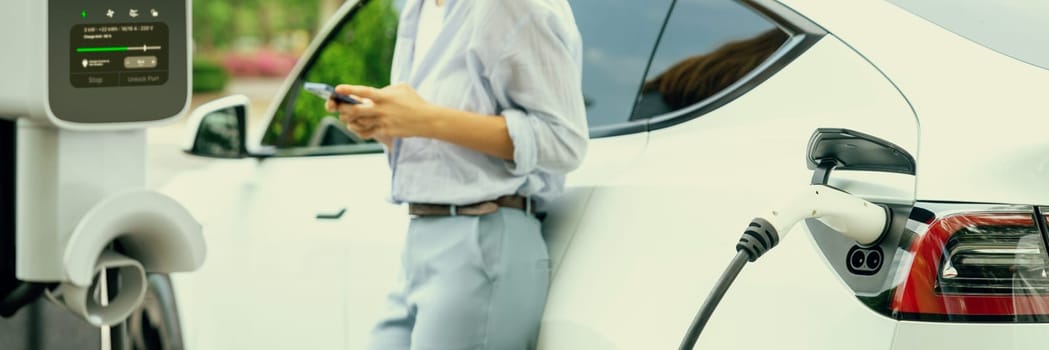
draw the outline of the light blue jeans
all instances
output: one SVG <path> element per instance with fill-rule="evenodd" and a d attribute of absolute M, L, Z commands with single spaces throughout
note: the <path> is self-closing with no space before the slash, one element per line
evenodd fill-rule
<path fill-rule="evenodd" d="M 402 254 L 402 284 L 388 296 L 387 310 L 373 331 L 371 349 L 379 350 L 396 349 L 439 350 L 495 349 L 499 350 L 534 349 L 549 283 L 549 259 L 539 220 L 521 210 L 501 208 L 497 212 L 483 216 L 453 216 L 412 218 Z"/>

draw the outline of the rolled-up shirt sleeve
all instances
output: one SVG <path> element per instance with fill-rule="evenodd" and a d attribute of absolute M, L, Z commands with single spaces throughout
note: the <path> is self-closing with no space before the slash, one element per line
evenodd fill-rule
<path fill-rule="evenodd" d="M 534 15 L 517 23 L 501 43 L 491 43 L 503 47 L 488 76 L 500 108 L 498 113 L 504 117 L 514 148 L 513 160 L 507 162 L 507 169 L 514 175 L 523 176 L 537 171 L 564 174 L 577 168 L 586 154 L 588 133 L 581 83 L 581 40 L 573 21 L 551 15 Z"/>

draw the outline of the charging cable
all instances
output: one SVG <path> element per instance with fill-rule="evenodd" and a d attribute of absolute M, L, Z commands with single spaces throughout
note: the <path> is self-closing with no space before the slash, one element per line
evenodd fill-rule
<path fill-rule="evenodd" d="M 811 218 L 818 219 L 843 235 L 863 245 L 875 244 L 883 237 L 890 226 L 891 217 L 889 208 L 872 203 L 843 191 L 826 185 L 809 185 L 789 199 L 786 203 L 752 220 L 736 245 L 736 254 L 725 271 L 716 283 L 694 319 L 679 349 L 684 350 L 692 349 L 706 324 L 728 289 L 747 262 L 753 262 L 778 244 L 797 222 Z"/>

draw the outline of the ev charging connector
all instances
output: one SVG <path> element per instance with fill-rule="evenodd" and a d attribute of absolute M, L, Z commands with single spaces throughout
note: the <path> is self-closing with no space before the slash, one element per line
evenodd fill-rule
<path fill-rule="evenodd" d="M 5 55 L 0 55 L 0 118 L 16 124 L 15 163 L 0 166 L 1 171 L 15 172 L 15 237 L 2 237 L 15 240 L 15 277 L 21 284 L 58 285 L 59 300 L 80 317 L 97 326 L 119 324 L 143 302 L 146 272 L 170 273 L 196 270 L 203 262 L 206 252 L 200 224 L 175 200 L 145 188 L 146 128 L 176 121 L 187 112 L 191 89 L 190 0 L 171 0 L 151 2 L 128 0 L 68 1 L 60 0 L 9 0 L 0 13 L 0 31 L 5 32 Z M 115 272 L 119 280 L 114 300 L 98 300 L 93 294 L 101 271 Z M 3 305 L 14 300 L 24 304 L 31 299 L 23 295 L 11 299 L 0 294 L 0 310 L 9 313 L 20 305 Z M 40 288 L 17 288 L 24 292 Z"/>
<path fill-rule="evenodd" d="M 891 222 L 891 213 L 887 207 L 870 202 L 833 187 L 821 184 L 805 186 L 787 201 L 752 221 L 737 247 L 748 254 L 750 261 L 754 261 L 786 236 L 795 224 L 806 219 L 817 219 L 841 234 L 865 246 L 875 244 L 883 237 Z"/>
<path fill-rule="evenodd" d="M 872 244 L 881 239 L 890 225 L 891 214 L 887 208 L 867 201 L 826 185 L 808 185 L 786 202 L 767 212 L 765 216 L 753 219 L 736 245 L 737 254 L 714 288 L 690 327 L 679 349 L 692 349 L 695 343 L 717 305 L 746 262 L 753 262 L 777 245 L 797 223 L 807 219 L 817 219 L 862 244 Z"/>
<path fill-rule="evenodd" d="M 893 214 L 888 207 L 873 203 L 826 184 L 834 169 L 884 172 L 914 175 L 916 165 L 913 157 L 901 147 L 876 137 L 848 129 L 822 128 L 815 131 L 809 142 L 807 164 L 808 168 L 813 171 L 812 182 L 782 203 L 752 220 L 736 245 L 737 253 L 708 296 L 695 317 L 680 345 L 681 350 L 692 349 L 714 310 L 736 277 L 748 261 L 752 262 L 777 245 L 796 224 L 808 219 L 819 220 L 842 235 L 864 246 L 875 245 L 891 232 Z"/>

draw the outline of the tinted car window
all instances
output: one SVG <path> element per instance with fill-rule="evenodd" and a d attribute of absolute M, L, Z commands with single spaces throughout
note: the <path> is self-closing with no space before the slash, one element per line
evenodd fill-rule
<path fill-rule="evenodd" d="M 339 24 L 321 48 L 317 50 L 308 66 L 302 72 L 284 97 L 265 134 L 262 143 L 280 148 L 314 147 L 354 143 L 358 140 L 336 122 L 322 122 L 326 119 L 338 120 L 336 115 L 325 110 L 325 101 L 303 90 L 302 83 L 306 81 L 326 83 L 333 85 L 345 83 L 382 87 L 389 85 L 390 75 L 401 1 L 385 0 L 364 1 L 362 8 L 356 10 L 353 16 Z M 334 144 L 325 140 L 338 140 Z"/>
<path fill-rule="evenodd" d="M 631 119 L 642 119 L 678 110 L 698 103 L 725 89 L 742 78 L 775 52 L 790 37 L 773 23 L 758 14 L 734 1 L 716 0 L 678 0 L 673 10 L 654 56 Z"/>
<path fill-rule="evenodd" d="M 569 0 L 583 40 L 583 91 L 586 102 L 589 126 L 593 128 L 627 122 L 649 59 L 672 2 L 668 0 Z"/>

